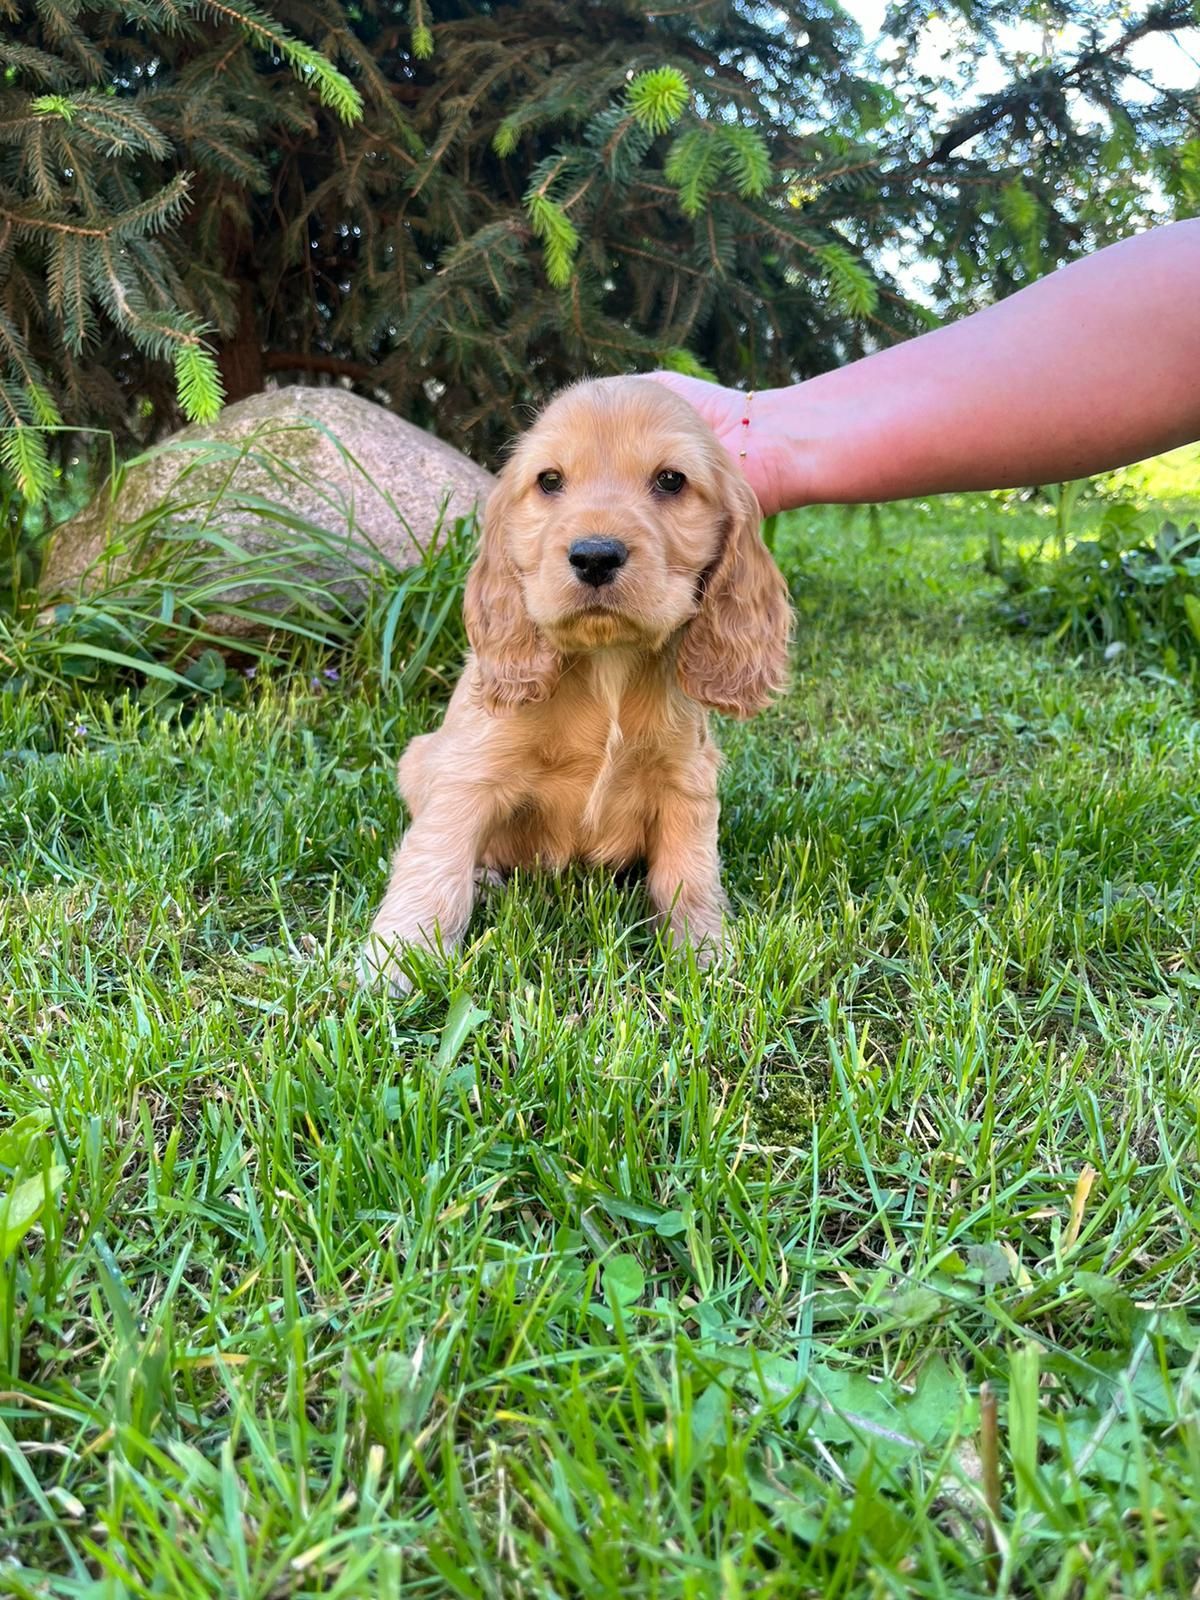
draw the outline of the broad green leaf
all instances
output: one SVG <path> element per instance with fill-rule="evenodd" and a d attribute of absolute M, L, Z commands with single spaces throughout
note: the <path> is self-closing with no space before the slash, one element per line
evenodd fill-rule
<path fill-rule="evenodd" d="M 441 1040 L 435 1064 L 438 1070 L 443 1070 L 451 1066 L 458 1058 L 468 1039 L 490 1016 L 490 1012 L 476 1008 L 470 996 L 464 992 L 459 992 L 453 999 L 443 1026 Z"/>
<path fill-rule="evenodd" d="M 51 1119 L 49 1111 L 35 1111 L 18 1118 L 0 1133 L 0 1166 L 14 1171 L 22 1166 L 28 1153 L 50 1123 Z"/>
<path fill-rule="evenodd" d="M 674 1238 L 686 1232 L 687 1226 L 687 1218 L 682 1210 L 671 1210 L 663 1213 L 655 1223 L 655 1232 L 662 1238 Z"/>
<path fill-rule="evenodd" d="M 225 682 L 228 670 L 223 656 L 213 649 L 205 649 L 186 669 L 185 676 L 190 682 L 207 691 L 215 691 L 221 688 Z"/>
<path fill-rule="evenodd" d="M 1011 1278 L 1013 1269 L 1011 1260 L 999 1245 L 992 1243 L 967 1246 L 966 1255 L 971 1267 L 978 1273 L 983 1284 L 990 1287 L 1007 1281 Z"/>
<path fill-rule="evenodd" d="M 599 1192 L 588 1194 L 608 1214 L 645 1226 L 656 1228 L 664 1213 L 660 1207 L 649 1204 L 641 1204 Z"/>
<path fill-rule="evenodd" d="M 691 1410 L 690 1421 L 693 1449 L 697 1458 L 702 1461 L 707 1457 L 722 1431 L 730 1410 L 731 1398 L 729 1391 L 719 1383 L 713 1382 L 694 1400 Z"/>
<path fill-rule="evenodd" d="M 627 1254 L 619 1254 L 609 1258 L 604 1267 L 604 1283 L 609 1294 L 623 1307 L 633 1305 L 641 1296 L 645 1287 L 645 1275 L 637 1259 Z"/>
<path fill-rule="evenodd" d="M 40 1218 L 46 1201 L 56 1193 L 68 1175 L 69 1168 L 56 1164 L 43 1173 L 39 1173 L 20 1183 L 0 1199 L 0 1261 L 8 1259 L 15 1251 L 20 1242 Z"/>

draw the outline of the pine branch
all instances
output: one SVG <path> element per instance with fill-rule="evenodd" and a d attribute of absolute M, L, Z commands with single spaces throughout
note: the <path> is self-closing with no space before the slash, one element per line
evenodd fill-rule
<path fill-rule="evenodd" d="M 527 208 L 534 235 L 543 242 L 546 274 L 551 284 L 557 288 L 563 288 L 570 281 L 572 265 L 580 243 L 579 233 L 562 208 L 540 190 L 532 192 L 527 198 Z"/>
<path fill-rule="evenodd" d="M 20 43 L 15 40 L 0 38 L 0 64 L 8 68 L 17 76 L 24 74 L 34 78 L 43 84 L 61 89 L 67 87 L 76 80 L 70 68 L 61 58 L 35 47 Z"/>
<path fill-rule="evenodd" d="M 190 174 L 178 174 L 164 187 L 130 210 L 112 217 L 102 224 L 85 225 L 61 214 L 19 210 L 0 201 L 0 220 L 10 222 L 22 237 L 35 237 L 40 234 L 57 235 L 83 240 L 103 240 L 129 238 L 170 227 L 178 220 L 188 195 Z"/>
<path fill-rule="evenodd" d="M 419 60 L 426 60 L 432 57 L 434 49 L 433 33 L 430 26 L 428 8 L 424 0 L 411 0 L 409 11 L 413 55 Z"/>
<path fill-rule="evenodd" d="M 630 82 L 627 92 L 627 103 L 634 120 L 650 134 L 657 135 L 664 133 L 679 120 L 690 99 L 690 91 L 686 78 L 676 67 L 664 66 L 640 74 Z"/>
<path fill-rule="evenodd" d="M 30 109 L 38 118 L 59 120 L 72 131 L 89 137 L 109 156 L 142 153 L 158 160 L 166 160 L 171 154 L 171 144 L 134 103 L 117 101 L 89 90 L 72 95 L 48 95 L 30 101 Z"/>
<path fill-rule="evenodd" d="M 228 3 L 224 0 L 190 0 L 191 5 L 199 14 L 210 14 L 234 25 L 262 49 L 277 52 L 293 69 L 299 79 L 316 87 L 321 102 L 333 109 L 343 122 L 352 123 L 362 117 L 362 98 L 351 82 L 313 47 L 294 38 L 273 19 L 253 5 Z"/>
<path fill-rule="evenodd" d="M 218 367 L 211 353 L 197 340 L 184 339 L 175 354 L 176 392 L 185 414 L 191 421 L 205 423 L 213 420 L 221 409 L 224 393 Z"/>
<path fill-rule="evenodd" d="M 41 430 L 22 421 L 18 421 L 10 426 L 0 428 L 0 464 L 10 476 L 18 491 L 30 505 L 39 505 L 45 499 L 53 483 L 53 473 L 46 446 L 45 435 Z"/>

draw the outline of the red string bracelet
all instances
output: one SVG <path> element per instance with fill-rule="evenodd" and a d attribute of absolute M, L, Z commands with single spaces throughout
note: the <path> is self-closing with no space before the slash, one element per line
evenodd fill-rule
<path fill-rule="evenodd" d="M 750 425 L 750 407 L 756 391 L 749 391 L 746 396 L 745 413 L 741 420 L 741 425 L 744 430 L 748 430 Z M 746 446 L 748 434 L 743 431 L 742 438 L 743 447 L 739 452 L 739 460 L 744 460 L 747 453 Z"/>

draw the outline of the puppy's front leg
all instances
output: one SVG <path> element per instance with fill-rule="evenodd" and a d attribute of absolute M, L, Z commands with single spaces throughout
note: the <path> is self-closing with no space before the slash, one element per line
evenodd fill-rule
<path fill-rule="evenodd" d="M 721 884 L 717 836 L 719 809 L 716 793 L 695 793 L 667 787 L 662 793 L 648 842 L 648 892 L 660 920 L 667 926 L 675 943 L 692 942 L 701 964 L 708 964 L 725 948 L 724 921 L 727 903 Z"/>
<path fill-rule="evenodd" d="M 388 887 L 371 929 L 362 959 L 367 976 L 385 977 L 396 992 L 406 993 L 412 986 L 397 960 L 406 946 L 419 945 L 450 950 L 458 944 L 468 924 L 474 902 L 476 866 L 485 840 L 501 813 L 495 798 L 475 786 L 445 785 L 423 795 L 420 808 L 395 853 Z"/>

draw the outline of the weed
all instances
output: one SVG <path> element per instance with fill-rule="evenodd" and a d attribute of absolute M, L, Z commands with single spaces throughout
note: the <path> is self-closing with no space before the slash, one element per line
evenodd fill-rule
<path fill-rule="evenodd" d="M 998 606 L 999 616 L 1011 625 L 1069 643 L 1073 647 L 1102 649 L 1109 660 L 1127 648 L 1140 659 L 1158 662 L 1171 676 L 1188 670 L 1188 663 L 1200 656 L 1200 526 L 1191 521 L 1182 529 L 1166 520 L 1151 539 L 1144 531 L 1146 518 L 1123 501 L 1105 509 L 1096 537 L 1065 545 L 1055 557 L 1021 556 L 1000 568 L 1008 592 Z"/>

